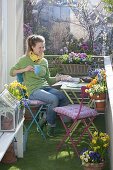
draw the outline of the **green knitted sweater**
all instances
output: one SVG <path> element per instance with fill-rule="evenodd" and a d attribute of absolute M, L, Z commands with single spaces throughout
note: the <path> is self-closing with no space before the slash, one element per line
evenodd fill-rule
<path fill-rule="evenodd" d="M 41 69 L 39 74 L 37 75 L 33 72 L 30 71 L 26 72 L 23 73 L 24 83 L 26 85 L 28 92 L 29 96 L 34 90 L 41 88 L 41 87 L 50 85 L 55 83 L 56 82 L 56 78 L 54 77 L 50 77 L 50 73 L 48 67 L 48 61 L 44 58 L 43 58 L 38 62 L 33 62 L 30 58 L 29 56 L 22 56 L 19 60 L 16 65 L 12 67 L 10 71 L 10 75 L 13 76 L 13 71 L 15 70 L 22 69 L 28 66 L 29 65 L 33 66 L 37 64 L 41 66 Z"/>

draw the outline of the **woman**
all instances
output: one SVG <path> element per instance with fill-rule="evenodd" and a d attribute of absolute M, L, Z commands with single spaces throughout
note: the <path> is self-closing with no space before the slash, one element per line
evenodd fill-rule
<path fill-rule="evenodd" d="M 69 102 L 64 93 L 60 91 L 49 86 L 60 80 L 66 80 L 71 77 L 66 75 L 65 75 L 53 77 L 50 77 L 50 75 L 48 67 L 48 62 L 44 57 L 45 44 L 45 40 L 43 36 L 37 35 L 32 35 L 28 37 L 27 42 L 27 50 L 25 55 L 20 58 L 16 65 L 11 68 L 10 73 L 11 76 L 15 76 L 19 73 L 23 73 L 24 83 L 26 86 L 28 90 L 29 98 L 31 100 L 40 100 L 50 105 L 49 109 L 48 109 L 46 118 L 48 125 L 48 130 L 47 132 L 48 136 L 53 136 L 55 124 L 56 114 L 53 110 L 54 107 L 59 106 L 67 105 Z M 38 65 L 38 69 L 39 69 L 37 74 L 35 74 L 34 69 L 34 65 Z M 45 119 L 42 119 L 40 123 L 39 121 L 41 127 L 43 127 L 44 123 L 45 123 Z"/>

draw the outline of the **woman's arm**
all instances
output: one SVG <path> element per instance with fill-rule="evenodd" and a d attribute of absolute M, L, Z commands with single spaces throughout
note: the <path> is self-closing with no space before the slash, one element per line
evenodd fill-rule
<path fill-rule="evenodd" d="M 19 73 L 23 73 L 29 71 L 34 71 L 33 65 L 32 67 L 28 61 L 28 58 L 26 57 L 21 57 L 17 63 L 10 69 L 10 76 L 14 77 L 15 76 Z"/>
<path fill-rule="evenodd" d="M 19 73 L 23 73 L 29 71 L 34 71 L 34 70 L 33 66 L 30 65 L 26 67 L 21 69 L 16 69 L 13 67 L 10 72 L 10 75 L 14 77 L 15 76 Z"/>

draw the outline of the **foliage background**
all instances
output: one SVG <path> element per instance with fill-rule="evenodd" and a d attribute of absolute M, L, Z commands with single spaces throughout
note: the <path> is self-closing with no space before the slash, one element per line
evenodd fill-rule
<path fill-rule="evenodd" d="M 102 10 L 97 7 L 95 7 L 95 9 L 97 8 L 97 13 L 93 12 L 93 11 L 86 2 L 85 0 L 77 1 L 77 4 L 76 2 L 71 0 L 67 1 L 59 0 L 61 1 L 53 0 L 42 0 L 38 1 L 30 0 L 24 0 L 24 42 L 26 38 L 26 37 L 31 34 L 40 34 L 44 36 L 46 40 L 46 49 L 45 53 L 48 54 L 62 54 L 62 50 L 65 54 L 65 52 L 64 48 L 66 47 L 70 53 L 71 51 L 78 52 L 85 52 L 89 54 L 100 55 L 102 55 L 103 45 L 103 41 L 105 41 L 106 47 L 105 51 L 107 55 L 112 53 L 113 45 L 113 29 L 110 27 L 108 27 L 108 21 L 113 19 L 113 16 L 109 14 L 104 15 L 105 11 L 103 14 Z M 51 18 L 46 22 L 45 23 L 45 18 L 42 17 L 43 14 L 47 7 L 51 7 L 49 6 L 54 6 L 62 8 L 63 6 L 70 7 L 70 9 L 78 20 L 80 25 L 87 31 L 87 35 L 85 39 L 80 37 L 79 41 L 71 32 L 70 34 L 70 24 L 72 24 L 71 20 L 66 21 L 61 19 Z M 112 12 L 113 10 L 113 4 L 112 0 L 103 0 L 106 10 Z M 107 33 L 106 40 L 104 40 L 104 30 Z M 78 23 L 74 23 L 76 29 L 77 24 Z M 100 32 L 96 36 L 97 32 Z M 90 6 L 92 5 L 90 2 Z M 101 4 L 100 7 L 101 9 Z M 106 19 L 107 16 L 107 21 Z"/>

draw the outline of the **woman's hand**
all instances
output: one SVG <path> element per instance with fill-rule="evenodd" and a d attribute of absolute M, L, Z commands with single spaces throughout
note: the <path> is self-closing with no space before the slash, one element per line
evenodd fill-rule
<path fill-rule="evenodd" d="M 69 81 L 72 77 L 68 75 L 56 75 L 56 81 Z"/>
<path fill-rule="evenodd" d="M 68 75 L 61 75 L 61 81 L 69 81 L 72 77 Z"/>
<path fill-rule="evenodd" d="M 30 71 L 34 71 L 34 67 L 30 65 L 28 66 L 24 69 L 26 71 L 24 72 Z"/>

